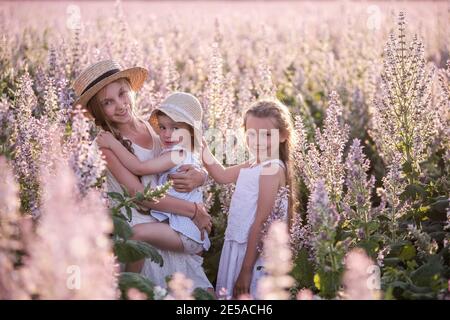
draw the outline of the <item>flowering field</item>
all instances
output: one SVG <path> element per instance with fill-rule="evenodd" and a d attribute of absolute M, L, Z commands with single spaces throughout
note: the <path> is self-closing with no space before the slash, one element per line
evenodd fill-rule
<path fill-rule="evenodd" d="M 167 94 L 176 90 L 191 92 L 200 98 L 205 110 L 204 128 L 215 128 L 223 135 L 242 127 L 242 112 L 259 97 L 275 96 L 291 109 L 297 137 L 295 155 L 297 214 L 288 234 L 275 223 L 264 242 L 267 275 L 260 283 L 261 296 L 270 299 L 450 299 L 450 56 L 450 8 L 448 2 L 335 2 L 163 2 L 0 2 L 0 299 L 42 299 L 191 298 L 188 275 L 175 274 L 166 291 L 137 276 L 120 272 L 117 264 L 144 256 L 161 259 L 150 247 L 127 242 L 130 229 L 121 219 L 120 208 L 108 200 L 104 187 L 105 165 L 95 144 L 91 144 L 96 130 L 80 111 L 71 112 L 74 99 L 73 80 L 84 68 L 97 61 L 112 58 L 127 67 L 144 66 L 151 74 L 137 98 L 138 113 L 145 118 Z M 209 182 L 204 189 L 206 205 L 213 218 L 212 247 L 205 255 L 204 269 L 214 285 L 226 224 L 226 216 L 233 188 Z M 124 197 L 118 205 L 126 209 L 134 205 L 131 197 Z M 208 293 L 194 290 L 194 299 L 209 298 Z M 148 191 L 146 197 L 159 197 L 165 190 Z"/>

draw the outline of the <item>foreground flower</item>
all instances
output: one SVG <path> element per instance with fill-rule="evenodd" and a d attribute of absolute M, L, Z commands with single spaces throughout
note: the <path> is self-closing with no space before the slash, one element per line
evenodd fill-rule
<path fill-rule="evenodd" d="M 312 291 L 309 289 L 302 289 L 298 291 L 297 296 L 296 295 L 297 300 L 312 300 L 314 299 L 314 295 Z"/>
<path fill-rule="evenodd" d="M 21 218 L 19 211 L 20 202 L 18 196 L 19 191 L 13 175 L 12 171 L 4 157 L 0 155 L 0 300 L 11 299 L 27 299 L 29 297 L 24 289 L 23 280 L 20 273 L 14 266 L 17 262 L 17 251 L 23 249 L 23 244 L 20 240 L 19 226 Z"/>
<path fill-rule="evenodd" d="M 263 255 L 264 261 L 264 270 L 268 274 L 258 281 L 257 294 L 259 298 L 268 300 L 273 299 L 280 300 L 289 298 L 290 296 L 288 289 L 294 284 L 294 280 L 289 274 L 292 268 L 292 254 L 289 245 L 289 236 L 286 222 L 274 221 L 270 227 L 266 238 L 264 242 L 264 251 Z"/>
<path fill-rule="evenodd" d="M 168 284 L 169 294 L 166 298 L 168 300 L 193 300 L 192 294 L 193 282 L 192 280 L 187 278 L 184 274 L 177 272 L 173 274 L 171 279 Z"/>
<path fill-rule="evenodd" d="M 45 180 L 42 213 L 35 238 L 30 243 L 27 249 L 29 256 L 25 261 L 24 275 L 26 278 L 27 290 L 42 299 L 114 299 L 118 297 L 116 274 L 117 270 L 112 251 L 112 245 L 108 235 L 112 232 L 112 223 L 98 193 L 92 190 L 81 200 L 76 185 L 76 180 L 71 170 L 61 161 L 57 168 L 55 177 L 45 172 L 43 182 Z"/>
<path fill-rule="evenodd" d="M 363 249 L 356 248 L 345 256 L 345 269 L 342 281 L 344 287 L 343 298 L 353 300 L 371 300 L 379 298 L 380 280 L 380 273 L 379 268 L 366 254 Z"/>

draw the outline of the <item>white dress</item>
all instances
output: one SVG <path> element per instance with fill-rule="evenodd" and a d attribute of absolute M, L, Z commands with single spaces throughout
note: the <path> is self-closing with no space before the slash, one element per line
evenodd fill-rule
<path fill-rule="evenodd" d="M 236 187 L 231 200 L 224 243 L 222 250 L 218 272 L 216 288 L 216 295 L 220 298 L 231 299 L 234 286 L 239 275 L 246 252 L 249 232 L 255 218 L 259 192 L 259 180 L 262 167 L 270 162 L 276 162 L 285 169 L 285 164 L 280 160 L 276 159 L 267 161 L 251 167 L 241 169 L 236 183 Z M 258 298 L 256 294 L 257 281 L 264 275 L 263 262 L 261 254 L 257 259 L 253 269 L 250 287 L 250 293 L 253 297 Z M 287 196 L 280 200 L 283 204 L 277 210 L 283 211 L 275 213 L 279 217 L 287 220 Z M 271 215 L 274 213 L 275 205 Z"/>
<path fill-rule="evenodd" d="M 193 281 L 193 288 L 201 288 L 205 289 L 213 287 L 206 275 L 202 266 L 203 262 L 203 258 L 197 255 L 161 250 L 155 248 L 162 257 L 164 263 L 162 267 L 146 258 L 141 274 L 158 286 L 166 288 L 166 277 L 171 275 L 176 272 L 180 272 Z M 144 161 L 159 155 L 161 149 L 158 136 L 153 131 L 150 126 L 146 123 L 148 129 L 152 137 L 154 148 L 150 150 L 133 143 L 132 146 L 135 154 L 139 160 Z M 140 223 L 155 222 L 157 221 L 149 215 L 144 215 L 132 208 L 132 220 L 130 223 L 131 227 Z M 113 175 L 107 169 L 107 188 L 109 192 L 122 192 L 120 185 Z M 141 180 L 145 187 L 149 182 L 154 187 L 157 181 L 155 176 L 143 176 Z"/>

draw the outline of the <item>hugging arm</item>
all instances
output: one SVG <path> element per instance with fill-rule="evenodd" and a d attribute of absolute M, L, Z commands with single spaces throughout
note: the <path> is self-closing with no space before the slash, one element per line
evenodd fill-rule
<path fill-rule="evenodd" d="M 136 156 L 131 153 L 117 140 L 113 139 L 109 145 L 111 149 L 123 165 L 128 169 L 134 174 L 139 176 L 146 175 L 161 173 L 168 170 L 176 165 L 174 160 L 180 157 L 179 152 L 177 151 L 168 152 L 159 157 L 144 161 L 140 161 Z"/>
<path fill-rule="evenodd" d="M 169 177 L 173 184 L 173 188 L 178 192 L 190 192 L 194 189 L 202 186 L 206 183 L 208 175 L 207 171 L 203 168 L 199 168 L 191 164 L 186 164 L 181 166 L 177 171 L 177 173 L 170 174 Z"/>

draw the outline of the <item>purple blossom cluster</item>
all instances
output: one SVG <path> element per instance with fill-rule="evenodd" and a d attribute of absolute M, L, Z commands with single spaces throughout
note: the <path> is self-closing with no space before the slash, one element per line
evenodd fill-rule
<path fill-rule="evenodd" d="M 301 117 L 297 117 L 295 126 L 298 137 L 298 144 L 294 156 L 299 170 L 310 192 L 311 192 L 319 179 L 323 179 L 332 201 L 338 203 L 342 197 L 345 173 L 344 156 L 344 148 L 348 140 L 349 128 L 342 118 L 342 106 L 338 100 L 338 96 L 336 92 L 331 92 L 330 99 L 324 123 L 323 131 L 317 129 L 315 135 L 315 140 L 318 144 L 310 143 L 309 144 Z"/>
<path fill-rule="evenodd" d="M 83 113 L 82 109 L 78 109 L 74 111 L 71 134 L 65 147 L 65 152 L 69 160 L 69 163 L 77 178 L 78 183 L 77 184 L 81 195 L 86 195 L 90 188 L 98 184 L 105 170 L 105 162 L 102 158 L 101 153 L 96 144 L 91 140 L 91 124 Z"/>
<path fill-rule="evenodd" d="M 405 15 L 401 12 L 399 16 L 397 36 L 391 34 L 384 52 L 384 66 L 381 81 L 381 97 L 375 99 L 373 113 L 373 126 L 371 133 L 382 157 L 386 164 L 390 164 L 397 153 L 401 154 L 403 163 L 408 163 L 416 176 L 420 171 L 419 163 L 428 158 L 430 144 L 437 133 L 436 126 L 437 112 L 431 101 L 434 68 L 427 65 L 423 44 L 416 35 L 408 46 L 407 40 Z"/>

